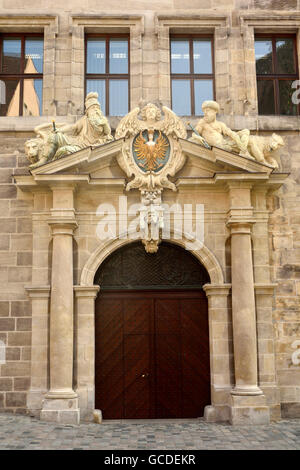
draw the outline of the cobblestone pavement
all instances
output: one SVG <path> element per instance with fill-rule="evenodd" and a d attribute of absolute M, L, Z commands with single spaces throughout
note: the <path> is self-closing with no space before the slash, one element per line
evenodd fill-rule
<path fill-rule="evenodd" d="M 228 449 L 300 449 L 300 420 L 285 420 L 266 426 L 244 426 L 234 427 L 227 424 L 217 424 L 207 423 L 202 420 L 153 421 L 133 422 L 106 422 L 101 425 L 97 424 L 83 424 L 76 426 L 59 425 L 42 422 L 36 419 L 21 415 L 0 414 L 0 449 L 75 449 L 134 450 L 139 449 L 162 450 Z"/>

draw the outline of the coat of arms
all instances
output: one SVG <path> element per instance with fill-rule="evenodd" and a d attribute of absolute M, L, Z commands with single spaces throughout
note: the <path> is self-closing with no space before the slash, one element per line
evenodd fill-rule
<path fill-rule="evenodd" d="M 121 120 L 116 130 L 115 139 L 123 138 L 124 142 L 121 153 L 117 157 L 118 163 L 126 174 L 129 180 L 126 186 L 126 190 L 139 189 L 141 194 L 140 224 L 141 236 L 147 252 L 156 252 L 161 239 L 161 233 L 164 223 L 163 218 L 162 193 L 163 189 L 177 190 L 174 181 L 170 180 L 183 166 L 185 162 L 185 156 L 182 151 L 179 138 L 186 138 L 187 134 L 184 124 L 171 109 L 163 106 L 164 119 L 161 119 L 161 112 L 159 108 L 150 102 L 141 109 L 137 107 Z M 140 113 L 141 119 L 137 118 Z"/>
<path fill-rule="evenodd" d="M 122 152 L 118 157 L 118 163 L 130 179 L 126 187 L 126 191 L 137 187 L 141 190 L 152 190 L 167 188 L 176 191 L 176 186 L 169 178 L 174 176 L 183 166 L 185 162 L 185 157 L 181 149 L 178 139 L 187 137 L 187 133 L 183 123 L 172 110 L 164 106 L 162 108 L 165 117 L 161 120 L 161 112 L 159 108 L 150 102 L 140 110 L 140 108 L 136 108 L 121 120 L 116 130 L 115 139 L 124 138 L 124 143 Z M 138 119 L 139 113 L 142 119 Z"/>
<path fill-rule="evenodd" d="M 159 131 L 155 131 L 150 129 L 150 130 L 141 131 L 135 138 L 133 142 L 133 153 L 135 161 L 141 170 L 145 172 L 152 171 L 157 172 L 161 170 L 167 162 L 170 154 L 170 146 L 168 138 Z"/>

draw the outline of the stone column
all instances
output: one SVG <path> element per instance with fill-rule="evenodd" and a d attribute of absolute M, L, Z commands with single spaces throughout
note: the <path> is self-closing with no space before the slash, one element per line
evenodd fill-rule
<path fill-rule="evenodd" d="M 93 415 L 95 408 L 95 300 L 100 288 L 99 286 L 74 286 L 75 296 L 75 365 L 75 384 L 79 399 L 81 419 L 89 421 L 93 419 Z"/>
<path fill-rule="evenodd" d="M 77 225 L 74 215 L 73 202 L 73 188 L 67 187 L 53 188 L 53 204 L 52 215 L 49 225 L 52 231 L 53 241 L 51 287 L 50 318 L 50 389 L 46 396 L 41 413 L 41 419 L 64 423 L 79 424 L 79 412 L 77 395 L 73 389 L 73 337 L 74 333 L 73 302 L 73 232 Z"/>
<path fill-rule="evenodd" d="M 251 195 L 251 185 L 239 183 L 230 186 L 230 196 L 231 202 L 230 217 L 227 223 L 231 230 L 231 265 L 232 287 L 232 306 L 233 340 L 235 376 L 235 386 L 232 392 L 231 420 L 232 424 L 264 424 L 269 422 L 269 409 L 266 405 L 263 393 L 258 386 L 256 317 L 251 237 L 251 227 L 255 221 L 252 216 Z"/>

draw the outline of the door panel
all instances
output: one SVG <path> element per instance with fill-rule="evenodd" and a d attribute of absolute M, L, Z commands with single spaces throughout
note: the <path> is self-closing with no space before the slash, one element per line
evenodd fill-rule
<path fill-rule="evenodd" d="M 180 326 L 180 316 L 179 301 L 176 299 L 161 299 L 159 298 L 155 300 L 155 349 L 154 354 L 156 359 L 155 363 L 156 379 L 156 415 L 162 418 L 173 418 L 178 417 L 181 413 L 181 349 Z"/>
<path fill-rule="evenodd" d="M 104 419 L 139 418 L 185 418 L 202 416 L 205 405 L 210 404 L 210 381 L 207 301 L 203 291 L 115 291 L 101 293 L 96 303 L 96 407 L 102 410 Z"/>
<path fill-rule="evenodd" d="M 182 412 L 185 417 L 198 417 L 203 416 L 204 406 L 210 402 L 210 376 L 209 359 L 208 326 L 207 317 L 201 314 L 201 312 L 207 312 L 207 306 L 206 299 L 185 299 L 181 301 L 182 337 L 182 357 L 183 361 L 182 368 L 183 400 L 183 408 Z"/>
<path fill-rule="evenodd" d="M 124 337 L 123 335 L 124 346 L 124 417 L 137 419 L 142 418 L 146 419 L 153 417 L 151 414 L 150 370 L 151 366 L 151 327 L 152 301 L 148 299 L 129 299 L 123 300 L 124 323 Z"/>
<path fill-rule="evenodd" d="M 101 306 L 96 313 L 96 343 L 95 360 L 97 365 L 95 377 L 95 385 L 96 389 L 95 400 L 96 408 L 102 410 L 104 415 L 108 416 L 112 419 L 116 419 L 123 415 L 123 391 L 124 387 L 123 380 L 123 347 L 122 314 L 122 300 L 118 299 L 101 298 Z"/>

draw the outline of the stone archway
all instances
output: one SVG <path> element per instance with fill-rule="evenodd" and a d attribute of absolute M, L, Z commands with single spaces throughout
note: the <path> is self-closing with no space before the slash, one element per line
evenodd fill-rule
<path fill-rule="evenodd" d="M 94 278 L 98 268 L 111 253 L 133 241 L 123 240 L 117 239 L 98 246 L 86 263 L 81 273 L 81 286 L 74 286 L 76 305 L 75 311 L 76 315 L 75 328 L 75 387 L 79 396 L 80 410 L 82 419 L 90 419 L 95 408 L 95 377 L 94 373 L 95 359 L 95 349 L 94 345 L 95 331 L 95 300 L 100 287 L 94 284 Z M 228 419 L 229 415 L 228 406 L 228 396 L 232 387 L 233 366 L 230 352 L 221 352 L 224 362 L 220 368 L 220 354 L 218 348 L 218 340 L 220 333 L 220 325 L 225 325 L 222 341 L 230 343 L 231 321 L 227 299 L 231 286 L 225 283 L 222 270 L 216 258 L 205 245 L 199 243 L 199 249 L 190 252 L 205 268 L 209 275 L 211 283 L 205 284 L 204 288 L 208 301 L 209 337 L 211 384 L 211 404 L 208 408 L 208 419 Z M 180 240 L 174 239 L 172 235 L 172 239 L 167 241 L 183 247 L 188 240 L 184 238 Z"/>
<path fill-rule="evenodd" d="M 210 281 L 208 273 L 195 257 L 178 245 L 162 242 L 157 253 L 147 253 L 142 243 L 138 242 L 123 247 L 112 253 L 100 266 L 95 277 L 95 284 L 100 284 L 100 291 L 96 300 L 95 317 L 95 402 L 96 408 L 101 409 L 104 419 L 195 418 L 203 415 L 204 407 L 210 404 L 210 367 L 207 300 L 202 286 Z"/>

